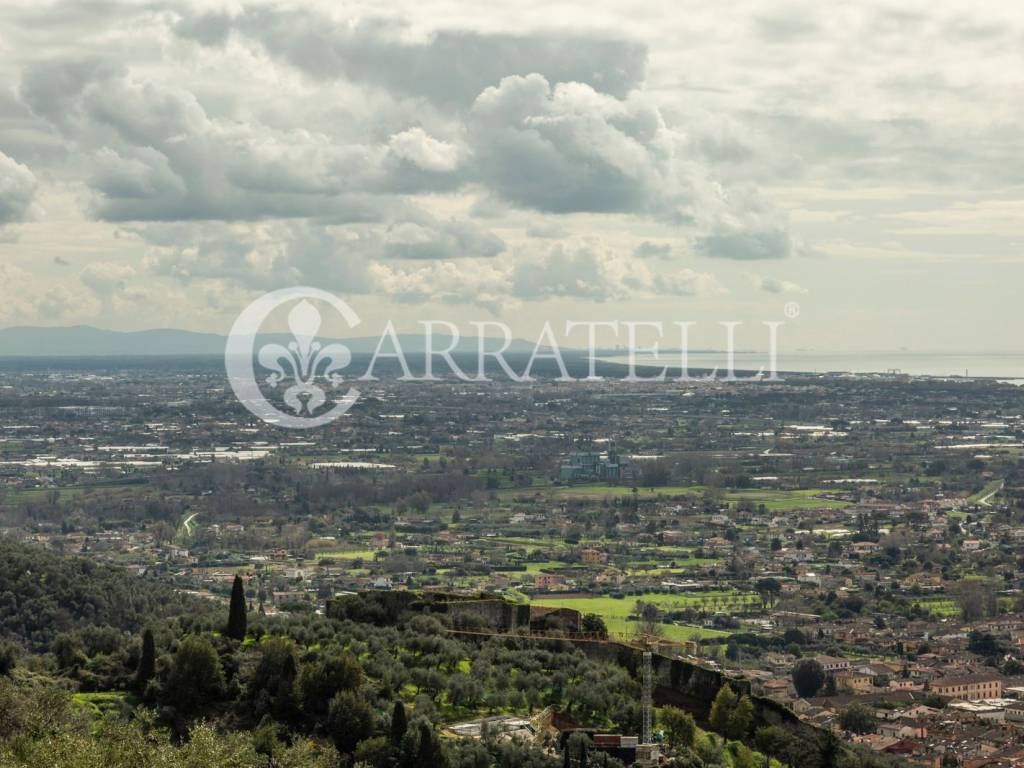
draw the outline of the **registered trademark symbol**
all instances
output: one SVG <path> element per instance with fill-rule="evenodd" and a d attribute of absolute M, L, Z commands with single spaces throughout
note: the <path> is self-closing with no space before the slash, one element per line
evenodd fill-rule
<path fill-rule="evenodd" d="M 784 307 L 784 313 L 787 318 L 794 319 L 800 315 L 801 309 L 799 304 L 794 301 L 786 303 Z"/>

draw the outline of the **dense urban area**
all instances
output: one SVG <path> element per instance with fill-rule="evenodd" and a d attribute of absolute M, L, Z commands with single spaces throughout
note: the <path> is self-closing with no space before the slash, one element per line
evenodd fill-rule
<path fill-rule="evenodd" d="M 216 360 L 40 362 L 0 370 L 0 764 L 16 766 L 587 766 L 916 766 L 974 768 L 1024 765 L 1024 389 L 999 381 L 879 375 L 789 375 L 781 381 L 589 382 L 374 382 L 344 419 L 317 431 L 288 431 L 259 422 L 236 402 Z"/>

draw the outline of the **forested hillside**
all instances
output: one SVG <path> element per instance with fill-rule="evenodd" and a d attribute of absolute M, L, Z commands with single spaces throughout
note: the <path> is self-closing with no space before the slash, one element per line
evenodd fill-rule
<path fill-rule="evenodd" d="M 136 633 L 151 619 L 189 614 L 194 615 L 217 609 L 199 599 L 182 594 L 166 583 L 154 578 L 132 576 L 122 569 L 103 565 L 83 557 L 64 557 L 37 547 L 0 539 L 0 637 L 14 641 L 31 651 L 46 651 L 60 634 L 78 631 L 97 632 L 109 627 L 122 632 Z"/>

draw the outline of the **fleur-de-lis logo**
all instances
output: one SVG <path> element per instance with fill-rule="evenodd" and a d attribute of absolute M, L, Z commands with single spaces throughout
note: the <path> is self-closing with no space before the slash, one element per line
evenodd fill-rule
<path fill-rule="evenodd" d="M 325 390 L 314 382 L 321 377 L 335 389 L 344 381 L 338 371 L 346 367 L 351 361 L 351 354 L 347 347 L 336 343 L 325 346 L 315 339 L 322 321 L 319 311 L 308 301 L 303 299 L 288 314 L 288 325 L 294 339 L 285 346 L 275 343 L 266 344 L 258 351 L 258 360 L 261 366 L 272 371 L 265 383 L 274 388 L 289 380 L 295 381 L 283 391 L 283 401 L 296 414 L 307 412 L 310 416 L 327 401 Z"/>
<path fill-rule="evenodd" d="M 328 408 L 328 390 L 337 388 L 344 382 L 340 372 L 351 362 L 352 356 L 346 345 L 335 343 L 324 344 L 316 339 L 322 324 L 321 314 L 311 300 L 331 308 L 351 329 L 360 324 L 359 316 L 341 298 L 320 289 L 302 286 L 278 290 L 263 295 L 244 308 L 232 326 L 225 349 L 225 365 L 229 383 L 240 403 L 249 411 L 266 422 L 285 428 L 310 429 L 326 425 L 348 411 L 361 395 L 357 389 L 351 387 L 340 396 L 334 395 Z M 292 340 L 285 343 L 268 343 L 257 349 L 257 338 L 263 323 L 278 308 L 294 303 L 287 318 Z M 266 386 L 276 390 L 283 386 L 282 398 L 284 407 L 279 407 L 267 399 Z M 257 365 L 265 371 L 258 374 Z"/>

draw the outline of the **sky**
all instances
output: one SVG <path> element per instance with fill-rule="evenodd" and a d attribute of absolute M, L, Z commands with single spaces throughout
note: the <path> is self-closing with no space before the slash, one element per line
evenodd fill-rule
<path fill-rule="evenodd" d="M 88 324 L 118 330 L 170 327 L 225 333 L 243 306 L 267 290 L 312 285 L 345 298 L 372 332 L 390 319 L 400 331 L 427 319 L 504 321 L 523 338 L 535 338 L 544 321 L 694 321 L 693 345 L 721 346 L 723 321 L 743 322 L 739 346 L 764 347 L 764 321 L 785 321 L 781 343 L 790 350 L 1022 351 L 1020 286 L 1024 283 L 1024 5 L 989 2 L 702 2 L 458 3 L 445 0 L 381 3 L 126 3 L 80 0 L 0 4 L 0 326 Z"/>

